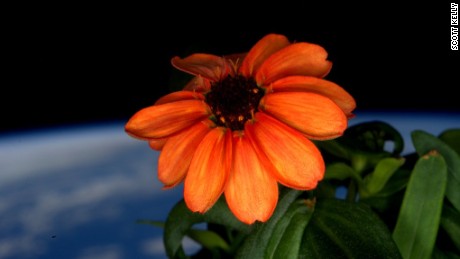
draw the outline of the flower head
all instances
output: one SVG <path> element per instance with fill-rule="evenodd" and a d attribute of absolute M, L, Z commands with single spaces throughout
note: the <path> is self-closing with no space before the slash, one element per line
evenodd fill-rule
<path fill-rule="evenodd" d="M 175 57 L 171 60 L 174 67 L 196 76 L 183 90 L 163 96 L 152 106 L 139 111 L 126 123 L 126 131 L 132 136 L 147 140 L 152 148 L 162 151 L 159 158 L 158 177 L 167 189 L 184 181 L 184 200 L 191 211 L 203 213 L 213 206 L 222 193 L 235 216 L 243 222 L 250 224 L 257 220 L 263 222 L 269 219 L 276 207 L 278 196 L 278 183 L 298 190 L 312 190 L 324 176 L 325 166 L 320 152 L 309 139 L 323 140 L 335 138 L 342 135 L 347 126 L 347 121 L 355 107 L 355 101 L 344 89 L 332 82 L 322 79 L 330 71 L 332 64 L 327 58 L 327 52 L 320 46 L 309 43 L 290 43 L 284 35 L 269 34 L 256 43 L 248 53 L 221 57 L 208 54 L 194 54 L 183 59 Z"/>

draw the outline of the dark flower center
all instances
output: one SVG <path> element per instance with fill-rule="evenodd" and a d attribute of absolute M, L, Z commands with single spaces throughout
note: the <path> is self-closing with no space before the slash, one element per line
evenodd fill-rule
<path fill-rule="evenodd" d="M 217 125 L 226 127 L 235 130 L 243 130 L 246 121 L 253 118 L 253 115 L 257 112 L 260 99 L 264 96 L 264 92 L 262 88 L 259 88 L 253 78 L 247 78 L 241 75 L 231 76 L 230 75 L 221 81 L 212 83 L 210 92 L 206 94 L 205 101 L 209 105 L 214 116 L 214 120 Z"/>

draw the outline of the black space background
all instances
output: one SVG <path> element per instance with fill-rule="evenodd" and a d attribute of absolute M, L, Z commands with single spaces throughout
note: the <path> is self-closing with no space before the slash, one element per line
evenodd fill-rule
<path fill-rule="evenodd" d="M 46 127 L 127 119 L 139 109 L 152 104 L 156 99 L 180 86 L 172 85 L 177 74 L 170 64 L 170 59 L 176 55 L 183 57 L 195 52 L 205 52 L 221 55 L 248 51 L 251 46 L 264 35 L 271 32 L 284 34 L 292 41 L 307 41 L 322 45 L 329 52 L 329 59 L 335 64 L 327 78 L 341 85 L 355 97 L 359 110 L 436 111 L 460 112 L 459 95 L 460 54 L 450 50 L 450 2 L 411 5 L 381 3 L 367 4 L 313 4 L 305 2 L 294 3 L 283 1 L 262 4 L 216 1 L 211 4 L 189 3 L 185 5 L 174 2 L 146 5 L 78 5 L 23 6 L 5 11 L 10 13 L 2 27 L 2 73 L 0 101 L 0 132 L 12 132 Z"/>

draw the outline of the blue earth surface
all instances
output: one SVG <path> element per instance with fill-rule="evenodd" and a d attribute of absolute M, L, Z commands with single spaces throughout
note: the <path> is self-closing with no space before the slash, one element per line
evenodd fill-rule
<path fill-rule="evenodd" d="M 151 150 L 145 142 L 131 138 L 124 133 L 124 122 L 115 122 L 110 124 L 82 125 L 71 127 L 62 127 L 45 130 L 0 135 L 0 258 L 70 258 L 85 259 L 89 258 L 110 259 L 133 258 L 166 258 L 162 241 L 162 229 L 135 223 L 139 219 L 164 220 L 170 210 L 182 197 L 182 186 L 169 190 L 162 190 L 162 186 L 156 177 L 156 171 L 158 152 Z M 396 112 L 357 112 L 356 118 L 350 120 L 350 125 L 377 120 L 389 123 L 402 133 L 406 145 L 404 153 L 413 152 L 413 147 L 410 141 L 410 131 L 421 129 L 436 135 L 449 128 L 460 128 L 460 114 L 456 113 Z M 198 245 L 186 239 L 183 244 L 189 252 L 198 250 Z"/>

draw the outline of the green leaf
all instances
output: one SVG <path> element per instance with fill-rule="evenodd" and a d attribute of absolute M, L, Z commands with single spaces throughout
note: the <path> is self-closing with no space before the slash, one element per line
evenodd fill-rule
<path fill-rule="evenodd" d="M 379 194 L 375 196 L 371 196 L 363 199 L 358 200 L 363 203 L 368 205 L 377 212 L 378 212 L 382 219 L 390 226 L 395 224 L 397 215 L 399 211 L 403 197 L 403 193 L 398 192 L 384 197 Z"/>
<path fill-rule="evenodd" d="M 200 244 L 204 247 L 211 250 L 213 249 L 220 248 L 225 251 L 229 251 L 230 247 L 224 239 L 216 233 L 212 231 L 206 230 L 193 229 L 189 229 L 186 234 L 186 235 Z M 161 221 L 145 220 L 137 220 L 136 223 L 140 224 L 144 224 L 163 228 L 165 227 L 165 223 Z"/>
<path fill-rule="evenodd" d="M 392 215 L 399 213 L 399 211 L 404 193 L 402 191 L 407 185 L 410 175 L 411 171 L 401 168 L 397 170 L 387 182 L 383 189 L 377 193 L 367 197 L 360 197 L 360 202 L 364 202 L 370 206 L 374 209 L 381 213 L 385 211 L 392 211 L 391 214 Z M 394 218 L 396 222 L 396 219 L 397 214 Z"/>
<path fill-rule="evenodd" d="M 446 204 L 443 207 L 443 209 L 441 219 L 441 225 L 451 239 L 456 248 L 460 251 L 460 213 L 451 207 Z"/>
<path fill-rule="evenodd" d="M 338 163 L 331 164 L 327 166 L 324 178 L 324 180 L 336 179 L 337 180 L 344 180 L 350 178 L 354 179 L 354 180 L 360 184 L 361 184 L 362 180 L 360 175 L 352 168 L 346 164 L 340 162 Z"/>
<path fill-rule="evenodd" d="M 221 197 L 207 213 L 203 214 L 190 212 L 183 200 L 176 204 L 170 212 L 165 224 L 164 237 L 163 235 L 166 252 L 169 258 L 175 258 L 180 257 L 185 254 L 182 245 L 182 240 L 184 236 L 188 234 L 191 227 L 195 224 L 202 222 L 214 223 L 226 226 L 232 229 L 245 233 L 250 233 L 251 227 L 239 221 L 231 212 L 228 208 L 223 197 Z"/>
<path fill-rule="evenodd" d="M 423 131 L 413 131 L 412 134 L 413 143 L 416 150 L 420 157 L 433 150 L 437 150 L 444 158 L 447 165 L 448 171 L 448 178 L 446 190 L 445 194 L 447 198 L 453 205 L 457 211 L 460 211 L 460 156 L 445 143 L 434 136 L 430 134 Z"/>
<path fill-rule="evenodd" d="M 440 220 L 445 189 L 446 189 L 447 173 L 447 168 L 444 158 L 435 151 L 419 158 L 414 168 L 408 184 L 395 228 L 393 233 L 393 237 L 404 259 L 413 258 L 419 259 L 431 257 L 436 238 Z"/>
<path fill-rule="evenodd" d="M 163 237 L 166 251 L 168 257 L 173 258 L 177 258 L 178 255 L 185 253 L 182 247 L 182 240 L 183 238 L 192 226 L 192 225 L 201 221 L 202 217 L 201 215 L 193 213 L 187 208 L 184 201 L 182 200 L 173 207 L 169 214 L 165 224 L 165 228 Z"/>
<path fill-rule="evenodd" d="M 195 213 L 193 214 L 202 216 L 201 222 L 213 223 L 222 225 L 238 231 L 243 233 L 247 233 L 251 232 L 251 226 L 243 223 L 236 218 L 230 210 L 227 205 L 223 196 L 213 205 L 213 207 L 209 211 L 204 214 Z M 189 210 L 190 214 L 192 212 Z"/>
<path fill-rule="evenodd" d="M 290 258 L 294 259 L 298 258 L 298 255 L 302 240 L 303 235 L 306 228 L 313 214 L 313 210 L 310 210 L 306 213 L 296 213 L 285 230 L 282 236 L 281 241 L 277 246 L 274 255 L 271 257 L 266 258 Z M 302 206 L 306 207 L 305 204 Z"/>
<path fill-rule="evenodd" d="M 451 253 L 453 252 L 438 250 L 440 249 L 435 248 L 433 251 L 432 259 L 460 259 L 460 256 L 457 254 Z"/>
<path fill-rule="evenodd" d="M 366 197 L 371 196 L 381 191 L 385 186 L 387 182 L 397 170 L 404 164 L 405 160 L 404 158 L 383 158 L 377 165 L 372 173 L 367 176 L 364 180 L 364 186 L 363 190 L 360 194 L 362 198 Z"/>
<path fill-rule="evenodd" d="M 265 253 L 268 245 L 272 237 L 278 238 L 279 233 L 283 231 L 282 227 L 288 225 L 289 216 L 286 212 L 290 209 L 291 205 L 296 206 L 296 204 L 292 204 L 301 193 L 300 191 L 292 190 L 287 188 L 282 190 L 276 209 L 270 219 L 265 223 L 255 223 L 254 230 L 246 239 L 243 244 L 237 252 L 236 258 L 265 258 Z M 291 211 L 296 211 L 296 209 L 292 207 Z M 277 243 L 272 240 L 272 244 Z M 275 235 L 272 234 L 276 231 Z M 281 227 L 278 226 L 279 223 Z"/>
<path fill-rule="evenodd" d="M 298 258 L 401 258 L 401 257 L 388 229 L 385 225 L 371 209 L 367 205 L 348 202 L 335 199 L 327 199 L 323 200 L 318 200 L 312 218 L 309 223 L 304 234 Z"/>
<path fill-rule="evenodd" d="M 349 147 L 345 145 L 341 144 L 335 139 L 336 140 L 319 141 L 315 141 L 315 143 L 318 147 L 335 156 L 341 158 L 348 160 L 350 159 L 351 155 L 351 154 L 354 150 Z"/>
<path fill-rule="evenodd" d="M 290 206 L 283 216 L 282 216 L 274 227 L 271 233 L 271 237 L 268 241 L 267 246 L 264 252 L 264 257 L 271 258 L 275 252 L 277 247 L 279 244 L 288 226 L 295 215 L 299 213 L 306 213 L 308 209 L 304 201 L 302 200 L 298 200 L 293 203 Z"/>
<path fill-rule="evenodd" d="M 445 131 L 440 134 L 439 138 L 452 148 L 456 153 L 460 155 L 460 129 L 451 129 Z"/>
<path fill-rule="evenodd" d="M 289 208 L 274 228 L 270 239 L 264 252 L 264 258 L 279 258 L 275 255 L 291 253 L 293 248 L 297 252 L 301 240 L 304 229 L 310 218 L 313 210 L 308 207 L 305 200 L 296 200 Z"/>
<path fill-rule="evenodd" d="M 383 189 L 375 195 L 377 196 L 386 197 L 404 189 L 407 185 L 408 181 L 409 181 L 412 168 L 407 169 L 401 168 L 397 170 L 387 182 Z"/>
<path fill-rule="evenodd" d="M 212 231 L 206 230 L 191 229 L 187 232 L 187 236 L 188 236 L 204 247 L 210 250 L 217 249 L 215 248 L 220 248 L 225 251 L 229 251 L 231 249 L 230 248 L 226 241 L 220 236 L 216 233 Z"/>

